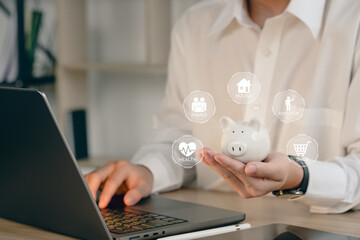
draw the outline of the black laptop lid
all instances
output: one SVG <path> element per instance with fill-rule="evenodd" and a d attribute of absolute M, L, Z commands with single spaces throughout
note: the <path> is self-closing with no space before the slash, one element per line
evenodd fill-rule
<path fill-rule="evenodd" d="M 0 88 L 0 217 L 35 226 L 75 237 L 89 239 L 111 239 L 110 235 L 80 172 L 76 165 L 68 147 L 65 142 L 49 109 L 46 99 L 40 92 L 29 90 L 20 90 L 4 88 Z"/>

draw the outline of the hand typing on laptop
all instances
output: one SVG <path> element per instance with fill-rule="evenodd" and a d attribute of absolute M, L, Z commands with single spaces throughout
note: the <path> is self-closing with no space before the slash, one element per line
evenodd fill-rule
<path fill-rule="evenodd" d="M 96 193 L 99 189 L 103 189 L 99 200 L 99 208 L 106 208 L 114 194 L 121 194 L 125 193 L 124 199 L 124 203 L 129 206 L 136 204 L 141 198 L 148 196 L 151 192 L 153 184 L 153 177 L 151 172 L 146 167 L 125 161 L 118 161 L 116 162 L 110 162 L 101 168 L 90 173 L 85 176 L 85 179 L 90 189 L 93 196 L 96 201 Z"/>

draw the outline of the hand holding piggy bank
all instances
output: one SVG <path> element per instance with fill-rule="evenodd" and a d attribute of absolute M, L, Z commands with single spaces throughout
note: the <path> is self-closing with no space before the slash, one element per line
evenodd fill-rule
<path fill-rule="evenodd" d="M 257 119 L 253 119 L 248 122 L 243 121 L 235 122 L 229 117 L 221 117 L 221 127 L 223 131 L 221 142 L 221 147 L 224 154 L 232 158 L 239 160 L 244 163 L 255 161 L 261 161 L 265 159 L 270 151 L 270 139 L 268 131 L 263 127 Z"/>

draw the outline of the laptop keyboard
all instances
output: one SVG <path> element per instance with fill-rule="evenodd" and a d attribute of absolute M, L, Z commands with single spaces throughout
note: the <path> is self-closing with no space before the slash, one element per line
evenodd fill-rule
<path fill-rule="evenodd" d="M 102 209 L 101 213 L 110 231 L 111 232 L 120 234 L 121 233 L 127 233 L 145 230 L 177 224 L 187 222 L 187 220 L 181 219 L 153 213 L 131 209 Z"/>

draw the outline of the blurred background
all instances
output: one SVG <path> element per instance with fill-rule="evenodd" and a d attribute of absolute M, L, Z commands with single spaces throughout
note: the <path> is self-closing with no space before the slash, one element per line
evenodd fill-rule
<path fill-rule="evenodd" d="M 141 145 L 151 140 L 152 133 L 153 115 L 157 110 L 164 94 L 167 72 L 167 62 L 170 45 L 170 34 L 173 25 L 186 9 L 200 0 L 0 0 L 0 86 L 34 88 L 45 92 L 62 130 L 68 139 L 73 149 L 77 147 L 77 158 L 106 156 L 112 158 L 129 160 Z M 83 146 L 83 139 L 86 138 L 87 146 Z M 86 134 L 81 132 L 86 125 Z"/>

